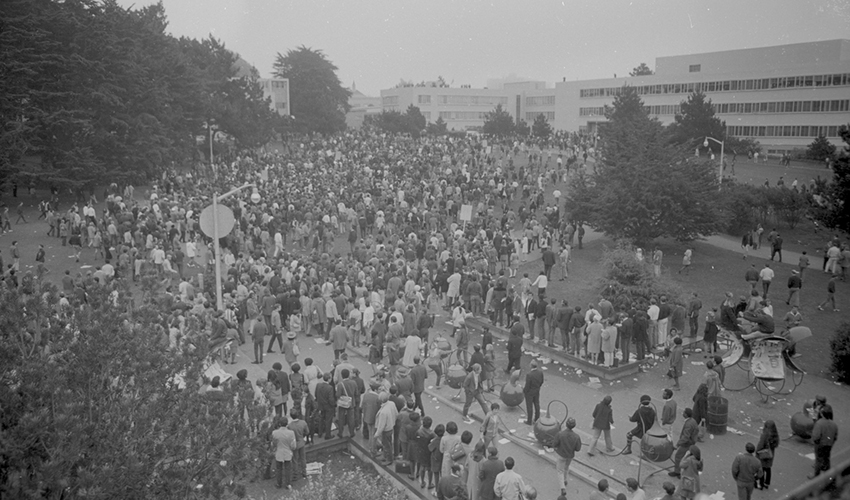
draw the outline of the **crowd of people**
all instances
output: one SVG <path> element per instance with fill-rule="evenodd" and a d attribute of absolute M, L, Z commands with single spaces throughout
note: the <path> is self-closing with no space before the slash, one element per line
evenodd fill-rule
<path fill-rule="evenodd" d="M 453 351 L 470 349 L 468 318 L 474 315 L 511 331 L 506 372 L 519 368 L 523 337 L 609 367 L 669 348 L 670 375 L 677 390 L 682 372 L 681 335 L 697 337 L 702 304 L 697 294 L 679 303 L 662 296 L 640 304 L 618 297 L 603 297 L 583 309 L 546 295 L 550 280 L 569 278 L 571 251 L 582 248 L 584 225 L 565 214 L 558 191 L 550 192 L 586 160 L 591 141 L 581 136 L 557 136 L 552 143 L 472 137 L 406 138 L 361 129 L 330 137 L 292 137 L 276 152 L 246 155 L 189 170 L 167 170 L 140 197 L 133 186 L 108 186 L 101 211 L 94 194 L 87 202 L 62 208 L 56 197 L 39 205 L 49 234 L 71 248 L 75 259 L 93 257 L 95 268 L 62 276 L 61 308 L 85 307 L 88 287 L 107 286 L 119 293 L 119 282 L 140 283 L 143 300 L 160 300 L 172 350 L 180 347 L 194 330 L 208 335 L 223 363 L 235 362 L 236 346 L 251 341 L 256 365 L 277 346 L 287 366 L 276 361 L 258 385 L 264 395 L 259 405 L 245 369 L 236 375 L 239 410 L 265 429 L 273 443 L 279 488 L 307 476 L 303 449 L 315 438 L 361 434 L 386 465 L 401 455 L 410 465 L 409 475 L 440 498 L 457 498 L 461 488 L 469 498 L 516 500 L 535 497 L 534 489 L 524 483 L 511 456 L 502 460 L 494 441 L 500 427 L 499 404 L 486 404 L 480 393 L 492 388 L 496 369 L 491 341 L 473 347 L 463 388 L 467 396 L 463 418 L 477 400 L 484 421 L 478 438 L 453 422 L 435 423 L 421 405 L 425 380 L 433 370 L 438 384 L 445 381 L 445 360 Z M 220 259 L 215 258 L 211 238 L 201 230 L 200 214 L 216 197 L 234 213 L 234 229 L 221 239 Z M 681 475 L 679 492 L 699 491 L 700 450 L 691 438 L 698 419 L 678 448 L 675 474 Z M 581 446 L 571 422 L 557 439 L 559 484 L 566 486 L 570 461 Z M 298 338 L 320 339 L 334 351 L 334 366 L 321 369 L 310 358 L 300 359 Z M 20 253 L 15 252 L 4 276 L 4 286 L 27 288 L 47 273 L 43 256 L 35 272 L 26 271 L 18 283 Z M 347 358 L 346 346 L 368 346 L 372 373 L 365 380 Z M 725 308 L 708 314 L 705 327 L 706 355 L 714 354 L 711 334 L 726 318 Z M 453 329 L 452 337 L 431 337 L 435 311 L 450 313 Z M 518 266 L 539 251 L 543 268 L 537 276 L 517 278 Z M 611 449 L 609 416 L 599 406 L 593 422 Z M 527 391 L 529 424 L 539 417 L 539 384 L 536 397 Z M 216 308 L 215 265 L 222 271 L 222 309 Z M 684 414 L 689 422 L 700 411 L 697 397 Z M 636 481 L 628 483 L 632 498 L 640 498 Z M 660 270 L 661 254 L 656 248 L 651 260 Z M 211 393 L 217 396 L 220 381 L 212 380 Z M 722 365 L 711 358 L 709 372 Z M 223 198 L 237 185 L 245 188 Z M 643 436 L 634 429 L 627 438 Z"/>

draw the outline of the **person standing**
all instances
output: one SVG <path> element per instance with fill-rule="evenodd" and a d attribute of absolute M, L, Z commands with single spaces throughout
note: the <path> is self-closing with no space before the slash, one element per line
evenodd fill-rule
<path fill-rule="evenodd" d="M 687 313 L 689 324 L 689 336 L 695 340 L 698 334 L 699 324 L 699 317 L 702 306 L 702 303 L 698 296 L 698 292 L 693 292 L 692 297 L 688 304 L 688 309 Z"/>
<path fill-rule="evenodd" d="M 272 440 L 275 445 L 275 459 L 277 467 L 277 488 L 282 488 L 291 489 L 293 451 L 296 449 L 297 445 L 296 435 L 293 431 L 287 428 L 288 420 L 286 417 L 278 417 L 276 430 L 272 432 Z"/>
<path fill-rule="evenodd" d="M 674 463 L 674 470 L 667 474 L 672 477 L 680 477 L 680 472 L 681 462 L 685 455 L 697 441 L 699 430 L 697 422 L 693 419 L 693 412 L 691 408 L 686 408 L 683 412 L 684 424 L 678 441 L 676 444 L 676 452 L 673 459 Z"/>
<path fill-rule="evenodd" d="M 497 499 L 502 500 L 520 500 L 524 499 L 525 485 L 523 477 L 514 471 L 515 461 L 512 457 L 507 457 L 504 462 L 505 470 L 497 475 L 494 485 L 494 492 Z"/>
<path fill-rule="evenodd" d="M 691 445 L 685 454 L 681 464 L 681 480 L 679 489 L 679 493 L 682 498 L 687 500 L 694 499 L 701 492 L 700 475 L 704 466 L 701 456 L 701 451 L 697 445 Z"/>
<path fill-rule="evenodd" d="M 511 326 L 510 335 L 507 345 L 508 357 L 508 364 L 505 370 L 506 373 L 511 373 L 511 369 L 520 369 L 520 363 L 522 354 L 524 327 L 519 321 Z"/>
<path fill-rule="evenodd" d="M 833 312 L 839 312 L 839 309 L 837 309 L 835 298 L 836 284 L 837 274 L 832 274 L 830 279 L 827 285 L 827 299 L 818 306 L 818 310 L 823 311 L 825 306 L 828 304 L 832 305 Z"/>
<path fill-rule="evenodd" d="M 459 464 L 452 464 L 448 475 L 444 475 L 438 482 L 435 493 L 438 500 L 451 500 L 456 498 L 458 490 L 466 491 L 464 484 L 460 476 L 461 476 L 462 466 Z"/>
<path fill-rule="evenodd" d="M 617 336 L 618 332 L 617 327 L 613 324 L 611 319 L 607 318 L 603 321 L 603 329 L 601 333 L 601 348 L 604 358 L 604 366 L 609 368 L 613 367 L 617 341 Z"/>
<path fill-rule="evenodd" d="M 336 400 L 334 396 L 334 388 L 330 383 L 332 379 L 330 373 L 325 373 L 322 377 L 322 381 L 318 382 L 315 388 L 315 397 L 319 414 L 319 426 L 315 433 L 323 435 L 325 440 L 332 440 L 331 428 L 336 406 Z M 390 432 L 392 436 L 392 429 L 395 419 L 390 425 Z M 393 447 L 390 444 L 390 453 Z"/>
<path fill-rule="evenodd" d="M 543 372 L 539 369 L 537 360 L 532 360 L 529 365 L 530 370 L 526 377 L 523 391 L 525 398 L 527 414 L 526 425 L 531 425 L 539 419 L 540 415 L 540 390 L 544 382 Z"/>
<path fill-rule="evenodd" d="M 674 308 L 669 304 L 666 296 L 662 295 L 660 298 L 660 302 L 658 316 L 658 331 L 657 346 L 666 346 L 667 344 L 668 329 L 671 316 Z"/>
<path fill-rule="evenodd" d="M 505 471 L 504 463 L 498 457 L 498 450 L 495 446 L 488 447 L 488 456 L 487 460 L 483 462 L 479 468 L 479 500 L 496 500 L 496 495 L 494 489 L 496 479 L 498 475 Z"/>
<path fill-rule="evenodd" d="M 672 426 L 676 419 L 677 413 L 677 404 L 675 400 L 673 400 L 673 391 L 668 388 L 665 388 L 662 393 L 662 398 L 664 401 L 664 405 L 662 409 L 661 421 L 661 426 L 668 436 L 668 437 L 672 442 Z"/>
<path fill-rule="evenodd" d="M 573 431 L 576 425 L 575 419 L 571 417 L 566 420 L 566 427 L 556 435 L 551 445 L 557 454 L 556 461 L 557 480 L 560 486 L 561 494 L 566 494 L 570 465 L 575 455 L 581 448 L 581 440 L 577 433 Z"/>
<path fill-rule="evenodd" d="M 592 413 L 593 421 L 593 438 L 588 450 L 588 455 L 593 457 L 598 450 L 596 446 L 601 433 L 605 435 L 606 452 L 611 453 L 615 451 L 613 447 L 611 436 L 611 427 L 613 424 L 613 411 L 611 406 L 612 398 L 610 395 L 606 395 L 601 402 L 596 405 Z"/>
<path fill-rule="evenodd" d="M 306 448 L 306 443 L 305 438 L 310 432 L 308 424 L 301 417 L 301 409 L 293 407 L 290 411 L 290 421 L 287 427 L 294 432 L 296 440 L 296 447 L 293 453 L 291 483 L 301 479 L 307 479 L 305 446 Z"/>
<path fill-rule="evenodd" d="M 474 401 L 478 402 L 485 416 L 489 410 L 483 395 L 483 391 L 481 371 L 481 365 L 476 363 L 472 365 L 472 369 L 463 381 L 463 387 L 465 394 L 465 400 L 462 415 L 468 424 L 474 422 L 468 414 L 469 409 Z"/>
<path fill-rule="evenodd" d="M 831 450 L 838 436 L 838 429 L 833 420 L 833 411 L 831 405 L 825 403 L 820 410 L 820 417 L 816 422 L 812 431 L 812 441 L 814 445 L 815 456 L 814 473 L 807 478 L 812 479 L 821 473 L 831 468 Z"/>
<path fill-rule="evenodd" d="M 683 373 L 683 356 L 682 339 L 678 336 L 674 338 L 672 349 L 670 351 L 668 375 L 674 380 L 673 390 L 680 390 L 679 379 Z"/>
<path fill-rule="evenodd" d="M 780 442 L 778 432 L 775 424 L 773 420 L 768 420 L 764 423 L 758 444 L 756 446 L 756 457 L 760 460 L 763 472 L 762 477 L 756 482 L 756 488 L 760 490 L 764 490 L 769 488 L 771 480 L 771 472 L 776 449 Z"/>
<path fill-rule="evenodd" d="M 490 410 L 485 416 L 480 429 L 485 450 L 490 447 L 491 443 L 500 432 L 499 426 L 501 422 L 501 417 L 499 411 L 501 406 L 497 403 L 492 403 L 490 406 Z"/>
<path fill-rule="evenodd" d="M 336 386 L 336 404 L 338 411 L 337 421 L 339 430 L 338 435 L 339 439 L 343 437 L 345 427 L 348 427 L 350 437 L 355 437 L 355 410 L 360 406 L 360 399 L 359 390 L 355 381 L 350 379 L 350 371 L 346 368 L 340 371 L 341 379 Z"/>
<path fill-rule="evenodd" d="M 268 332 L 268 330 L 264 321 L 256 321 L 253 326 L 252 333 L 255 360 L 253 364 L 263 364 L 264 338 Z"/>
<path fill-rule="evenodd" d="M 548 246 L 542 253 L 542 261 L 544 265 L 544 270 L 543 272 L 548 280 L 551 280 L 551 271 L 557 261 L 557 257 L 553 250 Z M 545 284 L 544 287 L 545 290 Z"/>
<path fill-rule="evenodd" d="M 388 392 L 381 392 L 379 395 L 380 409 L 377 413 L 373 439 L 376 443 L 379 439 L 382 448 L 383 456 L 382 465 L 386 466 L 392 464 L 393 454 L 393 431 L 398 412 L 395 402 L 390 400 Z"/>
<path fill-rule="evenodd" d="M 774 260 L 774 256 L 778 255 L 778 260 L 781 264 L 782 260 L 782 248 L 783 240 L 780 234 L 776 233 L 771 244 L 771 253 L 770 260 L 772 261 Z"/>
<path fill-rule="evenodd" d="M 806 269 L 810 266 L 809 258 L 806 251 L 804 250 L 799 258 L 798 267 L 801 281 L 803 279 Z"/>
<path fill-rule="evenodd" d="M 413 359 L 414 364 L 410 371 L 409 376 L 413 384 L 413 393 L 415 404 L 413 409 L 418 409 L 423 417 L 426 415 L 422 401 L 422 394 L 424 391 L 425 385 L 424 385 L 428 375 L 427 368 L 421 364 L 421 358 L 417 354 Z"/>
<path fill-rule="evenodd" d="M 763 297 L 767 299 L 769 289 L 772 281 L 775 275 L 774 271 L 770 267 L 770 265 L 766 263 L 763 269 L 758 273 L 762 281 L 763 293 Z"/>
<path fill-rule="evenodd" d="M 732 476 L 737 485 L 738 500 L 751 500 L 756 481 L 761 477 L 763 473 L 760 461 L 753 455 L 755 448 L 753 444 L 748 442 L 745 447 L 746 453 L 737 455 L 733 462 L 731 469 Z"/>
<path fill-rule="evenodd" d="M 656 276 L 661 276 L 661 270 L 663 258 L 663 253 L 657 246 L 654 250 L 652 258 L 653 270 Z"/>

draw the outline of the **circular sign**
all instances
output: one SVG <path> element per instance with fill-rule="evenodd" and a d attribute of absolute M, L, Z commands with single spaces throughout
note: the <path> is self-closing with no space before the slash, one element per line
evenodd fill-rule
<path fill-rule="evenodd" d="M 217 209 L 218 237 L 222 238 L 227 236 L 233 228 L 235 223 L 235 218 L 231 209 L 224 205 L 218 204 Z M 211 238 L 215 238 L 213 206 L 209 204 L 201 213 L 199 219 L 199 224 L 204 234 Z"/>

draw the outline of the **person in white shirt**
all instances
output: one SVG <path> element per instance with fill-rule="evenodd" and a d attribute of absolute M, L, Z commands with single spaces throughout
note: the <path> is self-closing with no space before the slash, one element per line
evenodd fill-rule
<path fill-rule="evenodd" d="M 541 271 L 539 275 L 531 285 L 531 286 L 536 287 L 538 291 L 538 295 L 541 297 L 545 296 L 546 291 L 548 284 L 548 279 L 544 271 Z"/>
<path fill-rule="evenodd" d="M 770 268 L 769 264 L 765 264 L 764 268 L 758 273 L 762 281 L 763 289 L 763 297 L 767 298 L 770 285 L 775 275 L 774 271 Z"/>
<path fill-rule="evenodd" d="M 627 490 L 629 495 L 629 500 L 646 500 L 646 494 L 644 490 L 640 486 L 638 482 L 635 478 L 629 478 L 626 479 Z"/>
<path fill-rule="evenodd" d="M 656 302 L 656 299 L 652 298 L 650 301 L 650 305 L 647 311 L 647 314 L 649 318 L 649 326 L 647 334 L 648 334 L 650 341 L 650 345 L 654 346 L 658 344 L 658 321 L 660 310 Z"/>
<path fill-rule="evenodd" d="M 497 475 L 494 486 L 494 492 L 497 498 L 501 500 L 520 500 L 524 499 L 525 485 L 522 476 L 512 470 L 516 461 L 511 457 L 506 457 L 504 464 L 506 470 Z"/>

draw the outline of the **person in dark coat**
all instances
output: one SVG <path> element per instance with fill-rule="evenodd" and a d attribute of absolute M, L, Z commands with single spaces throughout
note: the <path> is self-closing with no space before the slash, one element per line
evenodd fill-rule
<path fill-rule="evenodd" d="M 523 337 L 525 329 L 521 323 L 517 322 L 511 328 L 507 346 L 508 356 L 508 364 L 505 372 L 510 373 L 513 367 L 519 370 L 522 353 L 523 341 Z"/>
<path fill-rule="evenodd" d="M 491 446 L 488 450 L 488 458 L 479 466 L 479 478 L 480 482 L 479 489 L 479 500 L 496 500 L 496 496 L 494 490 L 496 476 L 505 470 L 504 463 L 498 457 L 498 451 L 496 447 Z"/>
<path fill-rule="evenodd" d="M 600 435 L 604 433 L 606 447 L 606 451 L 610 453 L 614 451 L 611 436 L 611 427 L 613 424 L 613 411 L 611 407 L 612 398 L 610 395 L 606 395 L 601 402 L 597 404 L 592 413 L 593 421 L 593 439 L 588 450 L 588 455 L 593 456 L 595 451 L 598 452 L 596 446 Z"/>
<path fill-rule="evenodd" d="M 763 475 L 756 483 L 756 488 L 760 490 L 764 490 L 769 488 L 771 480 L 771 472 L 776 450 L 780 442 L 778 432 L 774 420 L 767 420 L 764 424 L 758 444 L 756 446 L 756 457 L 760 460 L 763 471 Z"/>
<path fill-rule="evenodd" d="M 536 360 L 532 360 L 530 364 L 530 371 L 526 376 L 525 384 L 523 390 L 525 397 L 527 413 L 526 425 L 531 425 L 539 419 L 540 415 L 540 390 L 544 382 L 544 377 L 542 371 L 538 368 L 538 364 Z"/>
<path fill-rule="evenodd" d="M 694 405 L 693 406 L 693 417 L 697 424 L 701 425 L 702 421 L 707 418 L 707 407 L 708 389 L 707 385 L 703 383 L 698 388 L 693 398 Z"/>
<path fill-rule="evenodd" d="M 335 414 L 336 406 L 336 399 L 334 395 L 334 390 L 330 383 L 331 377 L 331 373 L 324 373 L 322 381 L 318 383 L 315 390 L 317 407 L 319 414 L 319 421 L 318 434 L 323 435 L 326 440 L 332 439 L 331 428 L 331 424 Z"/>
<path fill-rule="evenodd" d="M 642 395 L 640 399 L 640 405 L 629 420 L 638 425 L 627 433 L 627 446 L 623 453 L 625 455 L 631 454 L 632 438 L 642 439 L 645 431 L 651 428 L 656 419 L 656 412 L 654 408 L 650 406 L 651 398 L 649 395 Z"/>

